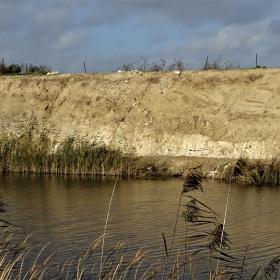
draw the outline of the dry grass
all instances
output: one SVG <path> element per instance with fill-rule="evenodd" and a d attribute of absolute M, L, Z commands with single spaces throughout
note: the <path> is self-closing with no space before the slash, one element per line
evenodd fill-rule
<path fill-rule="evenodd" d="M 45 129 L 41 129 L 31 126 L 17 135 L 13 134 L 3 133 L 0 137 L 0 168 L 3 174 L 10 172 L 54 174 L 62 175 L 62 174 L 85 175 L 130 175 L 134 173 L 136 164 L 135 160 L 124 156 L 120 151 L 103 146 L 75 136 L 68 137 L 59 143 L 49 137 L 49 132 Z"/>
<path fill-rule="evenodd" d="M 107 250 L 104 254 L 102 275 L 98 276 L 100 263 L 98 256 L 100 253 L 101 238 L 96 240 L 79 256 L 60 264 L 55 263 L 53 260 L 54 255 L 47 255 L 44 253 L 46 246 L 40 249 L 29 245 L 28 238 L 19 243 L 13 234 L 8 231 L 2 232 L 0 248 L 0 280 L 16 280 L 63 279 L 67 280 L 74 279 L 129 279 L 138 275 L 142 276 L 147 273 L 146 280 L 150 274 L 142 270 L 138 272 L 139 266 L 144 256 L 144 252 L 140 249 L 133 257 L 127 257 L 125 252 L 126 246 L 124 242 L 118 242 L 114 247 Z"/>
<path fill-rule="evenodd" d="M 241 158 L 237 160 L 235 164 L 227 166 L 222 175 L 221 179 L 238 183 L 242 183 L 255 185 L 260 186 L 266 185 L 275 186 L 280 186 L 280 161 L 278 155 L 269 161 L 251 161 Z"/>

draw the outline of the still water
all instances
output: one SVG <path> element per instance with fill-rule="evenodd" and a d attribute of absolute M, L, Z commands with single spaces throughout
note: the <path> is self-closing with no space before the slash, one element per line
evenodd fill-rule
<path fill-rule="evenodd" d="M 4 214 L 4 218 L 13 223 L 22 227 L 22 231 L 27 234 L 32 233 L 32 243 L 43 245 L 49 243 L 48 252 L 57 252 L 55 259 L 58 263 L 82 252 L 89 244 L 103 233 L 106 216 L 114 181 L 85 179 L 27 176 L 9 176 L 0 178 L 0 195 L 7 204 L 7 213 Z M 151 253 L 150 258 L 151 262 L 164 257 L 165 253 L 162 238 L 162 232 L 166 234 L 167 240 L 171 236 L 183 181 L 179 179 L 170 179 L 166 180 L 126 180 L 118 182 L 114 196 L 109 221 L 106 243 L 108 247 L 118 241 L 124 240 L 127 242 L 128 252 L 135 252 L 142 247 Z M 254 266 L 265 264 L 269 259 L 280 254 L 280 222 L 279 218 L 280 208 L 280 188 L 244 186 L 232 185 L 230 194 L 226 228 L 232 243 L 231 255 L 242 258 L 245 248 L 249 245 L 247 256 L 249 265 Z M 228 188 L 227 184 L 206 180 L 203 184 L 205 189 L 202 199 L 221 216 L 222 222 Z M 183 244 L 185 224 L 183 218 L 180 217 L 176 237 L 175 247 L 179 248 Z"/>

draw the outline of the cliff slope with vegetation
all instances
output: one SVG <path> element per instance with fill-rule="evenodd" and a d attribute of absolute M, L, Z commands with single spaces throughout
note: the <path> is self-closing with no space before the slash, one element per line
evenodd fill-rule
<path fill-rule="evenodd" d="M 280 69 L 249 69 L 247 70 L 210 71 L 193 72 L 188 71 L 177 74 L 173 72 L 126 72 L 107 74 L 79 74 L 8 76 L 0 76 L 0 124 L 2 130 L 18 131 L 24 122 L 32 119 L 47 126 L 53 135 L 61 140 L 70 135 L 78 136 L 119 149 L 125 153 L 143 156 L 181 156 L 223 158 L 236 158 L 243 156 L 250 158 L 270 158 L 279 151 L 280 115 Z"/>

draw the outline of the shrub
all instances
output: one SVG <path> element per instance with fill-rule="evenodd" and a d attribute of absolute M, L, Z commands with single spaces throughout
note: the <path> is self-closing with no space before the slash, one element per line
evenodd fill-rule
<path fill-rule="evenodd" d="M 48 66 L 44 65 L 40 65 L 36 66 L 38 65 L 27 64 L 25 69 L 25 73 L 28 74 L 48 74 L 46 73 L 51 72 L 51 70 Z"/>
<path fill-rule="evenodd" d="M 2 58 L 2 60 L 0 66 L 0 74 L 17 74 L 21 73 L 22 69 L 22 66 L 17 64 L 13 64 L 15 63 L 8 65 L 7 66 Z"/>
<path fill-rule="evenodd" d="M 49 72 L 51 72 L 51 68 L 45 65 L 41 65 L 25 64 L 20 65 L 18 64 L 13 63 L 11 64 L 7 64 L 3 61 L 5 60 L 3 58 L 0 64 L 0 74 L 4 75 L 19 74 L 46 74 Z"/>
<path fill-rule="evenodd" d="M 185 65 L 182 59 L 175 59 L 173 63 L 168 66 L 168 70 L 171 71 L 182 71 L 186 69 Z"/>

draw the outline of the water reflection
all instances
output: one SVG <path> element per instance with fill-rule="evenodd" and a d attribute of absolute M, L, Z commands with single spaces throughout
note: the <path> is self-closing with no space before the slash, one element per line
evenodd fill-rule
<path fill-rule="evenodd" d="M 22 226 L 25 233 L 33 233 L 32 241 L 36 244 L 44 244 L 50 241 L 49 252 L 58 251 L 57 261 L 66 259 L 83 251 L 91 242 L 102 234 L 109 200 L 114 182 L 106 180 L 77 179 L 49 177 L 23 176 L 0 177 L 0 194 L 8 204 L 8 211 L 5 216 L 9 221 Z M 107 239 L 108 246 L 120 240 L 126 240 L 130 251 L 136 250 L 142 247 L 147 248 L 151 253 L 151 259 L 158 259 L 164 256 L 164 248 L 161 236 L 163 231 L 169 237 L 173 227 L 182 181 L 178 179 L 170 180 L 136 180 L 120 181 L 117 186 L 112 206 L 108 230 L 110 234 Z M 280 240 L 278 236 L 280 228 L 278 217 L 280 210 L 280 189 L 267 187 L 261 188 L 233 185 L 231 189 L 226 230 L 230 235 L 232 243 L 232 254 L 241 258 L 247 245 L 249 245 L 248 262 L 255 266 L 274 256 L 279 254 Z M 222 216 L 225 205 L 227 190 L 227 184 L 208 181 L 204 183 L 205 191 L 202 197 L 206 203 Z M 185 241 L 185 232 L 184 221 L 180 218 L 176 240 L 176 248 L 180 248 Z"/>

